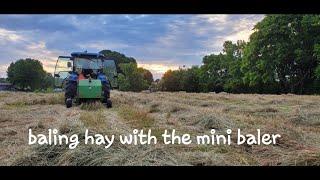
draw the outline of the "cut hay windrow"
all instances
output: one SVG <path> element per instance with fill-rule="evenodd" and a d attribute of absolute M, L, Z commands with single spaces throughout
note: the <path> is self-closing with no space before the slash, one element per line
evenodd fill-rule
<path fill-rule="evenodd" d="M 65 108 L 63 93 L 40 93 L 0 92 L 0 165 L 34 165 L 38 166 L 47 165 L 85 166 L 140 165 L 144 166 L 183 165 L 205 166 L 210 165 L 285 165 L 320 166 L 320 160 L 320 96 L 274 95 L 211 93 L 192 93 L 180 92 L 172 93 L 166 92 L 140 93 L 112 91 L 111 96 L 114 108 L 110 109 L 105 108 L 102 103 L 86 103 L 69 109 Z M 27 145 L 27 136 L 29 127 L 36 133 L 44 133 L 50 128 L 57 128 L 61 134 L 83 134 L 87 128 L 93 133 L 110 134 L 118 135 L 130 133 L 135 128 L 147 130 L 151 129 L 153 135 L 160 139 L 157 145 L 124 145 L 116 140 L 107 150 L 104 146 L 79 144 L 75 149 L 70 149 L 65 145 Z M 276 145 L 215 145 L 166 145 L 160 140 L 165 129 L 170 130 L 175 129 L 179 134 L 188 133 L 192 136 L 210 132 L 211 129 L 215 129 L 216 133 L 223 134 L 229 128 L 234 131 L 240 127 L 242 133 L 254 133 L 257 129 L 270 134 L 279 133 L 281 137 Z M 79 136 L 81 141 L 85 137 Z"/>

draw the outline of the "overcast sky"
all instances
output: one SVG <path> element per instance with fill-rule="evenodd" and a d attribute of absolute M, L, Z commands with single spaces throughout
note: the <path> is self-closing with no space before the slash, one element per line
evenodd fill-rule
<path fill-rule="evenodd" d="M 184 65 L 188 67 L 192 65 L 200 65 L 202 61 L 202 57 L 207 54 L 218 53 L 222 50 L 222 45 L 225 40 L 247 40 L 250 34 L 254 25 L 259 21 L 263 19 L 264 15 L 0 15 L 0 77 L 5 77 L 7 67 L 11 62 L 21 58 L 25 58 L 29 57 L 41 60 L 44 66 L 47 71 L 53 73 L 56 59 L 60 55 L 70 55 L 71 52 L 78 51 L 98 52 L 104 49 L 108 49 L 119 52 L 137 59 L 139 66 L 149 69 L 157 79 L 168 69 L 174 69 Z"/>

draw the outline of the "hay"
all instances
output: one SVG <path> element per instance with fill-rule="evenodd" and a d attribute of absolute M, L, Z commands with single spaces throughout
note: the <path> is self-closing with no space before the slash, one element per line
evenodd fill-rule
<path fill-rule="evenodd" d="M 124 105 L 118 108 L 118 114 L 123 120 L 123 121 L 130 125 L 133 128 L 140 128 L 138 129 L 144 128 L 148 128 L 152 127 L 155 121 L 153 117 L 150 116 L 148 110 L 146 109 L 142 109 L 137 107 Z"/>
<path fill-rule="evenodd" d="M 303 111 L 299 111 L 298 113 L 290 117 L 290 121 L 294 124 L 297 125 L 314 126 L 320 126 L 320 113 L 312 113 Z"/>
<path fill-rule="evenodd" d="M 167 149 L 147 147 L 142 145 L 138 146 L 126 146 L 119 143 L 114 143 L 109 149 L 105 149 L 103 146 L 91 145 L 81 145 L 74 150 L 70 150 L 65 146 L 48 146 L 50 145 L 42 146 L 37 146 L 32 149 L 33 153 L 16 159 L 12 164 L 13 165 L 44 166 L 42 165 L 51 166 L 57 165 L 80 166 L 91 166 L 130 165 L 137 165 L 141 166 L 154 165 L 178 165 L 178 157 L 175 156 L 174 153 L 170 153 Z"/>
<path fill-rule="evenodd" d="M 278 165 L 287 166 L 320 166 L 320 152 L 319 150 L 315 151 L 305 150 L 301 150 L 303 151 L 293 152 L 282 155 L 281 160 L 280 160 Z"/>
<path fill-rule="evenodd" d="M 91 111 L 96 111 L 100 110 L 104 108 L 107 108 L 99 101 L 95 101 L 93 102 L 89 102 L 83 103 L 80 105 L 80 109 L 82 110 Z"/>
<path fill-rule="evenodd" d="M 31 93 L 26 96 L 23 96 L 23 98 L 18 97 L 14 99 L 12 99 L 4 104 L 8 107 L 22 107 L 34 105 L 49 105 L 64 104 L 64 98 L 62 93 L 55 93 L 43 95 L 44 94 L 42 94 Z"/>
<path fill-rule="evenodd" d="M 100 166 L 109 165 L 154 165 L 158 166 L 165 165 L 194 165 L 198 166 L 217 165 L 319 165 L 320 96 L 278 95 L 229 94 L 223 93 L 216 94 L 196 93 L 180 93 L 158 92 L 149 94 L 141 93 L 112 91 L 111 96 L 114 108 L 108 109 L 98 104 L 85 104 L 81 106 L 75 106 L 69 109 L 65 108 L 63 93 L 35 93 L 7 92 L 1 93 L 0 110 L 0 146 L 1 152 L 0 165 L 33 165 L 42 166 L 67 165 L 71 166 L 80 165 Z M 111 134 L 126 134 L 134 128 L 143 129 L 152 129 L 154 134 L 159 140 L 157 145 L 122 145 L 117 141 L 107 150 L 104 146 L 79 144 L 76 149 L 71 150 L 66 146 L 27 146 L 25 140 L 28 128 L 32 128 L 37 133 L 45 132 L 49 127 L 58 129 L 61 134 L 83 134 L 87 127 L 92 133 Z M 174 128 L 178 132 L 185 132 L 192 135 L 205 133 L 214 128 L 221 134 L 229 127 L 233 130 L 239 128 L 247 133 L 255 132 L 257 128 L 267 133 L 278 133 L 282 136 L 276 145 L 264 146 L 241 146 L 233 145 L 229 146 L 165 145 L 160 141 L 161 135 L 165 128 L 169 130 Z"/>
<path fill-rule="evenodd" d="M 151 104 L 149 109 L 149 113 L 156 113 L 161 111 L 159 108 L 160 104 L 156 103 L 152 104 Z"/>
<path fill-rule="evenodd" d="M 212 115 L 206 115 L 199 118 L 201 119 L 197 121 L 192 124 L 195 125 L 201 128 L 202 129 L 206 129 L 206 130 L 210 129 L 223 130 L 229 128 L 233 128 L 234 126 L 231 120 L 225 117 L 219 117 Z"/>
<path fill-rule="evenodd" d="M 271 113 L 275 113 L 280 111 L 276 109 L 271 107 L 265 107 L 267 108 L 262 108 L 257 110 L 257 112 L 262 112 Z"/>

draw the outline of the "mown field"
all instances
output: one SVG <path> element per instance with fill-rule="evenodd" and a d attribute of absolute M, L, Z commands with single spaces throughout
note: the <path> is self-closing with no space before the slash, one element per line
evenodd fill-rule
<path fill-rule="evenodd" d="M 320 96 L 274 95 L 211 93 L 188 93 L 182 92 L 172 93 L 166 92 L 144 93 L 136 93 L 112 91 L 111 96 L 114 105 L 113 109 L 106 109 L 100 104 L 84 105 L 66 109 L 63 103 L 63 94 L 56 94 L 0 92 L 0 165 L 272 165 L 320 165 Z M 202 134 L 208 132 L 213 128 L 222 133 L 228 128 L 235 129 L 239 128 L 246 133 L 255 133 L 257 128 L 266 133 L 274 134 L 278 133 L 282 136 L 276 145 L 263 146 L 253 145 L 233 145 L 229 146 L 225 145 L 216 146 L 208 145 L 165 145 L 161 142 L 152 146 L 140 145 L 136 146 L 123 145 L 117 142 L 107 149 L 102 146 L 80 144 L 75 150 L 70 150 L 65 146 L 28 146 L 28 128 L 32 128 L 35 133 L 47 133 L 48 128 L 57 128 L 63 134 L 83 133 L 85 129 L 102 134 L 118 134 L 131 133 L 133 128 L 152 129 L 153 134 L 160 138 L 164 129 L 176 129 L 178 134 L 187 133 L 193 135 Z"/>

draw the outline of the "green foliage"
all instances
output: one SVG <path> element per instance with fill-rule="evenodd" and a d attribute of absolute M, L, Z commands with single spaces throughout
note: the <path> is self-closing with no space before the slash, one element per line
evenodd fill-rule
<path fill-rule="evenodd" d="M 19 60 L 11 63 L 7 71 L 8 81 L 15 85 L 17 87 L 23 90 L 27 90 L 28 89 L 32 91 L 36 90 L 37 89 L 46 89 L 53 86 L 53 78 L 51 74 L 45 72 L 42 65 L 40 61 L 32 59 L 21 59 Z"/>
<path fill-rule="evenodd" d="M 167 71 L 164 75 L 160 83 L 163 90 L 172 91 L 208 92 L 213 91 L 217 92 L 224 91 L 236 93 L 292 93 L 303 94 L 320 93 L 320 15 L 267 15 L 263 20 L 255 25 L 253 34 L 251 34 L 249 42 L 239 41 L 235 44 L 227 40 L 223 45 L 223 52 L 219 54 L 214 54 L 208 55 L 203 58 L 203 65 L 196 71 L 189 69 L 185 70 Z"/>
<path fill-rule="evenodd" d="M 103 50 L 99 52 L 104 55 L 107 59 L 111 59 L 116 61 L 115 62 L 117 67 L 118 72 L 121 72 L 120 64 L 128 63 L 132 63 L 137 64 L 136 60 L 132 57 L 128 57 L 123 54 L 120 53 L 115 51 L 107 50 Z"/>
<path fill-rule="evenodd" d="M 216 55 L 212 54 L 212 55 L 205 56 L 203 59 L 203 65 L 201 68 L 201 73 L 200 77 L 201 87 L 205 92 L 212 91 L 218 92 L 223 91 L 224 82 L 227 75 L 226 62 L 226 56 L 222 54 Z"/>
<path fill-rule="evenodd" d="M 0 78 L 0 83 L 8 83 L 8 80 L 5 78 Z"/>
<path fill-rule="evenodd" d="M 223 46 L 224 46 L 223 52 L 217 55 L 213 54 L 205 56 L 203 59 L 203 64 L 200 68 L 195 66 L 188 69 L 181 69 L 174 71 L 168 70 L 164 75 L 160 83 L 163 90 L 170 91 L 176 91 L 199 92 L 211 92 L 209 91 L 219 92 L 223 91 L 238 92 L 244 89 L 243 84 L 242 78 L 242 73 L 239 67 L 240 67 L 243 54 L 243 50 L 246 44 L 244 41 L 238 41 L 235 45 L 230 41 L 226 41 Z"/>
<path fill-rule="evenodd" d="M 110 82 L 112 88 L 118 88 L 118 84 L 116 76 L 117 78 L 118 74 L 118 71 L 116 65 L 114 61 L 105 61 L 104 64 L 105 65 L 103 71 L 107 77 Z"/>
<path fill-rule="evenodd" d="M 255 86 L 268 92 L 291 93 L 300 93 L 298 94 L 313 93 L 317 90 L 311 87 L 315 79 L 314 73 L 317 65 L 317 56 L 318 48 L 317 44 L 320 39 L 319 30 L 320 32 L 320 16 L 308 15 L 269 15 L 255 26 L 255 31 L 250 37 L 250 42 L 247 47 L 243 65 L 243 69 L 245 69 L 245 79 L 247 84 Z M 270 86 L 274 88 L 271 92 Z"/>
<path fill-rule="evenodd" d="M 109 50 L 103 50 L 99 52 L 103 54 L 107 59 L 111 59 L 115 60 L 116 68 L 117 68 L 117 72 L 122 74 L 118 74 L 118 82 L 114 81 L 112 77 L 111 79 L 110 77 L 112 85 L 116 83 L 116 86 L 119 86 L 119 90 L 126 91 L 139 91 L 147 89 L 152 83 L 153 81 L 153 77 L 152 73 L 148 70 L 142 68 L 138 68 L 137 65 L 136 59 L 132 57 L 128 57 L 118 52 Z"/>
<path fill-rule="evenodd" d="M 314 55 L 317 59 L 319 63 L 320 60 L 320 44 L 315 44 L 314 49 Z"/>
<path fill-rule="evenodd" d="M 132 91 L 137 92 L 148 89 L 148 88 L 151 83 L 148 82 L 148 79 L 145 79 L 144 77 L 147 70 L 146 70 L 142 68 L 138 68 L 136 63 L 126 63 L 118 65 L 121 67 L 122 74 L 119 74 L 118 78 L 119 90 L 124 91 Z"/>
<path fill-rule="evenodd" d="M 148 85 L 152 85 L 151 84 L 154 80 L 153 81 L 153 76 L 151 72 L 148 70 L 143 68 L 139 68 L 139 69 L 143 75 L 143 79 L 146 80 Z"/>
<path fill-rule="evenodd" d="M 188 69 L 183 71 L 184 75 L 181 83 L 182 83 L 183 90 L 185 90 L 187 92 L 199 92 L 200 90 L 199 80 L 199 76 L 200 70 L 198 66 L 194 66 Z"/>
<path fill-rule="evenodd" d="M 162 78 L 160 84 L 161 82 L 161 90 L 166 91 L 178 91 L 182 90 L 182 85 L 183 71 L 182 69 L 175 71 L 169 70 L 164 74 Z"/>
<path fill-rule="evenodd" d="M 54 78 L 51 73 L 46 73 L 42 79 L 41 84 L 41 88 L 44 89 L 52 89 L 54 86 Z"/>
<path fill-rule="evenodd" d="M 176 71 L 168 70 L 163 76 L 163 77 L 159 83 L 160 85 L 160 90 L 167 91 L 181 91 L 194 92 L 198 92 L 200 91 L 199 82 L 199 75 L 200 71 L 199 67 L 195 66 L 191 67 L 193 68 L 174 70 Z"/>
<path fill-rule="evenodd" d="M 318 80 L 320 80 L 320 65 L 318 65 L 315 71 L 315 75 Z"/>

